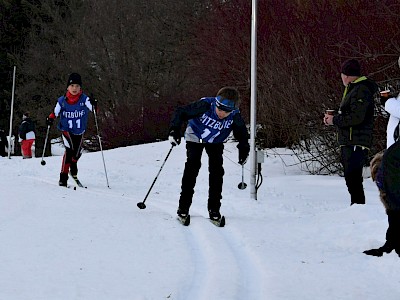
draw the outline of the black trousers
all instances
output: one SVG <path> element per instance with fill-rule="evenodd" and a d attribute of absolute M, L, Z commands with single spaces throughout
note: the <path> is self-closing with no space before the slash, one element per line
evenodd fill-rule
<path fill-rule="evenodd" d="M 62 173 L 68 174 L 70 167 L 71 169 L 71 175 L 77 175 L 78 170 L 77 167 L 77 163 L 82 153 L 82 149 L 83 135 L 75 135 L 65 131 L 63 131 L 62 134 L 63 141 L 65 148 L 65 152 L 63 158 L 61 172 Z"/>
<path fill-rule="evenodd" d="M 362 174 L 363 168 L 367 161 L 368 154 L 368 150 L 358 146 L 341 146 L 341 161 L 344 168 L 344 175 L 347 187 L 351 197 L 351 204 L 365 204 L 365 198 L 363 186 L 363 179 Z"/>
<path fill-rule="evenodd" d="M 8 151 L 7 153 L 5 147 L 7 146 L 5 142 L 4 144 L 4 142 L 0 140 L 0 156 L 4 157 L 8 155 Z"/>
<path fill-rule="evenodd" d="M 181 189 L 181 193 L 179 201 L 179 208 L 188 211 L 191 205 L 197 178 L 201 165 L 201 159 L 203 150 L 204 148 L 209 158 L 209 182 L 208 205 L 208 210 L 219 211 L 221 204 L 224 171 L 223 166 L 223 153 L 224 147 L 223 143 L 201 143 L 187 142 L 186 145 L 187 158 L 183 175 Z"/>
<path fill-rule="evenodd" d="M 387 245 L 398 250 L 400 250 L 400 212 L 398 211 L 387 211 L 388 219 L 388 228 L 386 234 Z"/>

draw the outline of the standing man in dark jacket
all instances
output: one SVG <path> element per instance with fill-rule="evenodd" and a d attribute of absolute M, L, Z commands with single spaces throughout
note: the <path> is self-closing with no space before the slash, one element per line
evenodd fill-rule
<path fill-rule="evenodd" d="M 5 131 L 2 129 L 0 129 L 0 156 L 4 157 L 8 155 L 7 154 L 6 148 L 8 148 L 8 140 Z"/>
<path fill-rule="evenodd" d="M 365 204 L 365 197 L 364 193 L 362 171 L 368 157 L 368 152 L 372 145 L 372 141 L 374 118 L 374 105 L 373 96 L 377 92 L 378 88 L 377 84 L 373 81 L 365 76 L 361 76 L 361 70 L 359 61 L 352 59 L 347 61 L 342 65 L 341 74 L 341 78 L 345 88 L 339 110 L 337 115 L 333 115 L 325 114 L 324 121 L 325 125 L 335 125 L 338 129 L 338 140 L 341 150 L 341 160 L 344 170 L 344 175 L 347 187 L 351 197 L 351 205 L 356 204 Z"/>
<path fill-rule="evenodd" d="M 24 159 L 27 159 L 32 158 L 32 147 L 35 141 L 35 124 L 30 117 L 30 116 L 29 112 L 25 112 L 27 113 L 24 113 L 22 118 L 22 122 L 19 127 L 19 141 L 21 144 L 21 152 Z"/>
<path fill-rule="evenodd" d="M 209 216 L 211 220 L 217 221 L 221 219 L 220 209 L 222 196 L 222 191 L 224 171 L 223 166 L 223 157 L 224 143 L 232 131 L 238 143 L 239 154 L 238 163 L 242 165 L 246 163 L 250 148 L 248 141 L 248 134 L 246 126 L 238 108 L 239 94 L 235 88 L 231 87 L 223 87 L 218 92 L 216 97 L 205 97 L 194 103 L 178 108 L 171 122 L 169 134 L 169 140 L 173 146 L 179 145 L 181 138 L 180 128 L 184 122 L 188 122 L 185 134 L 187 155 L 182 181 L 181 192 L 177 213 L 179 217 L 186 218 L 189 214 L 189 209 L 192 203 L 192 199 L 197 178 L 201 165 L 201 158 L 204 148 L 209 158 L 209 184 L 208 207 Z"/>

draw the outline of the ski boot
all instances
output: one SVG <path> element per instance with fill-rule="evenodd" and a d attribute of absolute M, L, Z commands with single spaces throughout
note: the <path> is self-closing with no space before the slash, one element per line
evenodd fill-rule
<path fill-rule="evenodd" d="M 217 221 L 221 219 L 221 215 L 219 211 L 217 211 L 209 210 L 209 216 L 210 220 Z"/>
<path fill-rule="evenodd" d="M 63 186 L 66 187 L 67 185 L 68 178 L 68 174 L 66 173 L 60 173 L 59 186 Z"/>
<path fill-rule="evenodd" d="M 186 218 L 189 214 L 188 210 L 184 209 L 178 208 L 177 212 L 178 216 L 182 218 Z"/>

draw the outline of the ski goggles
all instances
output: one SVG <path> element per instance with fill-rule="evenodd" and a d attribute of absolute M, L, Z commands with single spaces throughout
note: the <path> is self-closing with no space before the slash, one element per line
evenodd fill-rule
<path fill-rule="evenodd" d="M 221 110 L 227 112 L 231 112 L 235 109 L 235 105 L 234 101 L 227 99 L 222 99 L 222 97 L 220 96 L 218 96 L 214 99 L 216 99 L 216 107 Z"/>

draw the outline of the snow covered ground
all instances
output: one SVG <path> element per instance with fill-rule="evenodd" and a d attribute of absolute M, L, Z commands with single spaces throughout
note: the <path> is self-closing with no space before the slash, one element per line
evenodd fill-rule
<path fill-rule="evenodd" d="M 263 166 L 264 181 L 258 192 L 258 201 L 250 200 L 250 189 L 240 190 L 236 187 L 241 180 L 241 168 L 237 163 L 237 151 L 234 144 L 226 144 L 224 167 L 226 171 L 221 212 L 226 216 L 226 226 L 218 229 L 207 220 L 207 196 L 208 184 L 207 157 L 205 153 L 191 210 L 191 225 L 185 228 L 175 218 L 185 157 L 184 144 L 174 148 L 146 202 L 147 208 L 141 211 L 136 205 L 143 200 L 170 148 L 169 142 L 155 143 L 104 151 L 110 187 L 106 183 L 101 153 L 85 153 L 79 162 L 79 178 L 89 188 L 76 190 L 59 187 L 58 180 L 61 163 L 61 156 L 46 157 L 46 166 L 40 166 L 41 157 L 23 161 L 22 157 L 0 158 L 0 261 L 0 299 L 12 300 L 17 299 L 120 299 L 229 300 L 234 299 L 264 300 L 337 299 L 360 300 L 374 299 L 397 300 L 400 296 L 399 258 L 395 251 L 380 258 L 363 255 L 364 250 L 382 245 L 385 240 L 387 219 L 376 188 L 370 178 L 365 180 L 367 204 L 351 206 L 343 178 L 335 176 L 313 176 L 305 174 L 296 166 L 287 166 L 294 162 L 293 156 L 268 156 Z M 246 164 L 245 180 L 249 185 L 249 170 Z M 279 153 L 291 154 L 283 149 L 275 149 Z"/>

